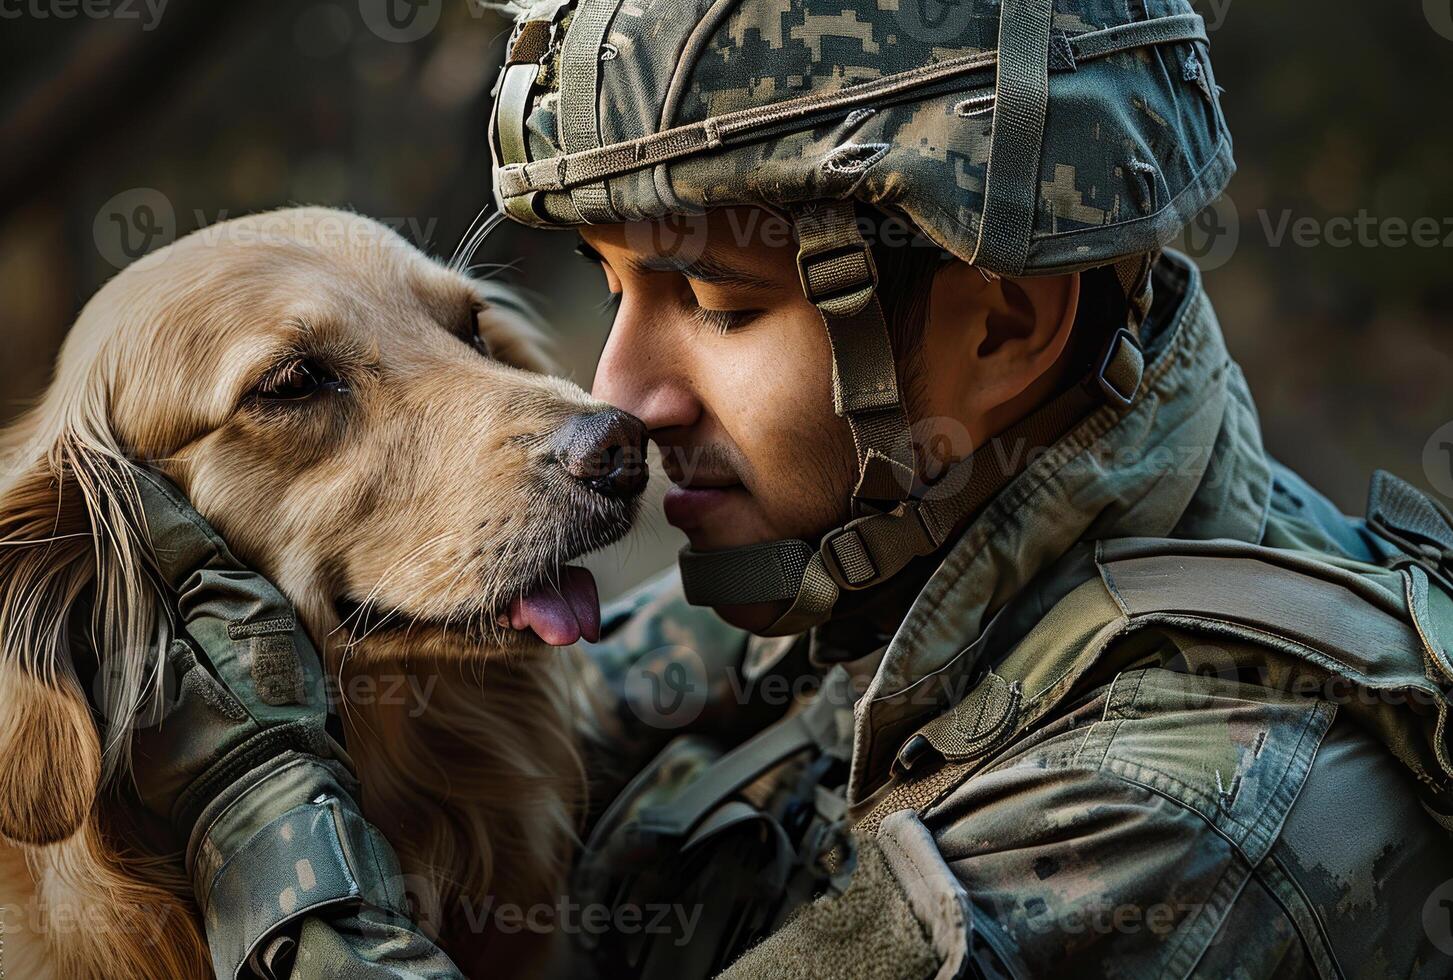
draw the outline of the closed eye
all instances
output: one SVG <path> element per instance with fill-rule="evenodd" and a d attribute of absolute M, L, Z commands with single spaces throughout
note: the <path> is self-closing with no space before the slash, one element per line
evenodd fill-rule
<path fill-rule="evenodd" d="M 325 394 L 348 394 L 349 390 L 347 385 L 335 370 L 319 358 L 307 356 L 297 356 L 281 363 L 267 374 L 257 385 L 253 393 L 258 401 L 271 404 L 300 403 Z"/>
<path fill-rule="evenodd" d="M 460 339 L 467 343 L 484 357 L 493 357 L 491 348 L 482 330 L 482 318 L 487 306 L 482 302 L 475 300 L 470 303 L 467 312 L 457 332 Z"/>
<path fill-rule="evenodd" d="M 719 334 L 724 334 L 746 326 L 761 316 L 764 311 L 760 309 L 723 310 L 695 305 L 691 311 L 692 317 L 700 324 Z"/>

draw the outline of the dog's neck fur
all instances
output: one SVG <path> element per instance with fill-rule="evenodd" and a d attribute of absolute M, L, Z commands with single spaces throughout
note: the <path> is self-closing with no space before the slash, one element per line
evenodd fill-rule
<path fill-rule="evenodd" d="M 540 904 L 553 907 L 561 894 L 584 798 L 585 780 L 574 734 L 579 729 L 568 682 L 568 653 L 542 649 L 478 660 L 431 661 L 419 664 L 370 660 L 342 672 L 346 692 L 350 677 L 370 677 L 378 695 L 344 710 L 348 746 L 361 782 L 364 814 L 396 848 L 419 923 L 473 976 L 467 964 L 488 952 L 493 973 L 499 969 L 501 955 L 517 962 L 508 975 L 524 975 L 526 963 L 543 950 L 545 937 L 523 933 L 507 939 L 490 928 L 492 914 L 508 908 L 524 911 Z M 403 677 L 409 682 L 409 694 L 389 698 L 385 693 Z"/>
<path fill-rule="evenodd" d="M 534 650 L 475 661 L 364 657 L 343 666 L 344 691 L 367 689 L 371 694 L 343 707 L 347 741 L 362 787 L 361 807 L 397 851 L 418 924 L 469 974 L 530 975 L 547 951 L 548 937 L 525 932 L 506 936 L 490 927 L 499 910 L 554 905 L 562 890 L 586 786 L 573 734 L 578 720 L 568 681 L 569 652 Z M 127 817 L 105 803 L 70 840 L 47 848 L 23 848 L 34 890 L 24 903 L 46 921 L 43 956 L 24 923 L 9 937 L 12 959 L 45 963 L 53 976 L 84 980 L 162 975 L 187 980 L 211 977 L 210 958 L 187 884 L 175 860 L 137 855 Z"/>

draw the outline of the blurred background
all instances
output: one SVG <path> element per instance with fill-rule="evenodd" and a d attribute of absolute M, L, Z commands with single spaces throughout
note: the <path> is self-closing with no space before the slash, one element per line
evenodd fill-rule
<path fill-rule="evenodd" d="M 499 13 L 459 0 L 0 0 L 0 413 L 2 424 L 43 388 L 66 329 L 85 300 L 124 264 L 182 234 L 243 213 L 301 202 L 349 207 L 383 220 L 429 251 L 448 256 L 490 194 L 485 131 L 489 94 L 509 26 Z M 1447 0 L 1392 4 L 1331 0 L 1311 8 L 1298 0 L 1201 0 L 1241 168 L 1225 198 L 1197 218 L 1183 245 L 1202 264 L 1232 350 L 1252 380 L 1270 449 L 1350 511 L 1361 514 L 1368 474 L 1380 466 L 1453 499 L 1453 133 L 1444 104 L 1453 83 L 1453 8 Z M 508 279 L 537 293 L 558 332 L 557 353 L 567 372 L 586 388 L 607 327 L 600 273 L 572 254 L 574 237 L 504 226 L 482 248 L 476 261 L 509 264 Z M 674 530 L 656 524 L 595 564 L 606 595 L 669 563 L 679 542 Z"/>

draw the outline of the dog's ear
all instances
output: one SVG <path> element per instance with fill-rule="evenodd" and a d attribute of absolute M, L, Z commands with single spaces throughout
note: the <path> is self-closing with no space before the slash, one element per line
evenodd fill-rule
<path fill-rule="evenodd" d="M 22 844 L 43 845 L 66 839 L 80 828 L 94 805 L 101 782 L 125 764 L 128 745 L 124 734 L 143 691 L 148 649 L 155 649 L 156 613 L 152 591 L 139 563 L 135 492 L 119 457 L 75 437 L 65 437 L 16 466 L 11 459 L 0 473 L 0 835 Z M 78 670 L 107 680 L 90 684 L 102 716 L 122 722 L 110 732 L 104 761 L 97 716 L 78 676 Z"/>

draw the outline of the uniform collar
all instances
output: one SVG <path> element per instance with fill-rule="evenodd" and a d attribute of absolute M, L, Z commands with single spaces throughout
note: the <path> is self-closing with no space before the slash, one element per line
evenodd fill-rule
<path fill-rule="evenodd" d="M 1155 268 L 1156 303 L 1144 328 L 1148 363 L 1137 404 L 1123 416 L 1108 406 L 1097 411 L 1036 460 L 971 522 L 909 609 L 855 709 L 850 799 L 858 799 L 881 779 L 902 738 L 966 694 L 974 658 L 957 656 L 983 634 L 992 615 L 1080 542 L 1128 536 L 1260 539 L 1271 494 L 1271 469 L 1263 449 L 1254 407 L 1240 370 L 1231 358 L 1195 267 L 1181 255 L 1167 252 Z"/>

